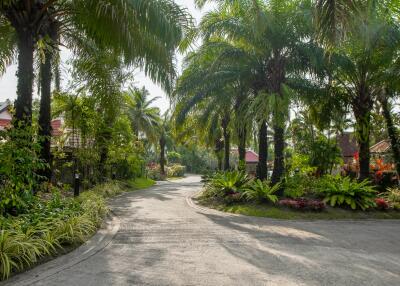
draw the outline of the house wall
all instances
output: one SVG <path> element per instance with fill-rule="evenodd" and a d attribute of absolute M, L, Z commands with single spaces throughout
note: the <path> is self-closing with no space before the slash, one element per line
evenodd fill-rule
<path fill-rule="evenodd" d="M 0 119 L 9 120 L 13 119 L 12 118 L 12 117 L 9 111 L 8 110 L 4 110 L 4 111 L 0 113 Z"/>

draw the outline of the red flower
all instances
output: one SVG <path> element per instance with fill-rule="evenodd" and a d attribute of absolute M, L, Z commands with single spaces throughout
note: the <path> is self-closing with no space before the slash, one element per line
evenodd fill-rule
<path fill-rule="evenodd" d="M 381 198 L 377 198 L 376 197 L 375 202 L 377 206 L 377 209 L 384 210 L 385 210 L 389 209 L 389 205 L 387 201 L 385 199 Z"/>

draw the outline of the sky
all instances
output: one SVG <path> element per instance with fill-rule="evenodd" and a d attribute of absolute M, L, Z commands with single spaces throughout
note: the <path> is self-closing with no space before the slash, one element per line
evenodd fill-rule
<path fill-rule="evenodd" d="M 138 69 L 134 74 L 134 81 L 132 84 L 139 87 L 145 86 L 149 91 L 152 97 L 162 97 L 155 102 L 154 105 L 160 108 L 163 113 L 170 107 L 169 101 L 164 91 L 160 87 L 155 84 Z M 17 82 L 16 75 L 17 65 L 11 65 L 7 70 L 7 71 L 0 79 L 0 103 L 8 99 L 14 101 L 16 97 L 16 88 Z M 175 0 L 175 2 L 182 6 L 187 8 L 196 20 L 198 24 L 201 18 L 201 17 L 206 11 L 211 9 L 210 5 L 202 10 L 201 11 L 195 7 L 194 0 Z M 70 54 L 68 50 L 62 50 L 61 52 L 63 63 L 63 70 L 67 69 L 65 62 L 67 61 Z M 183 55 L 177 54 L 178 64 L 178 72 L 180 72 L 181 62 L 182 64 Z M 70 79 L 67 74 L 63 73 L 63 85 L 65 86 Z"/>

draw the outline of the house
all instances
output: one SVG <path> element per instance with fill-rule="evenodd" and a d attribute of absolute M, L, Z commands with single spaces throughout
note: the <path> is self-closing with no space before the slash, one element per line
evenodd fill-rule
<path fill-rule="evenodd" d="M 0 102 L 0 130 L 4 130 L 5 129 L 10 125 L 12 118 L 12 116 L 10 110 L 10 102 L 8 101 L 4 102 Z"/>
<path fill-rule="evenodd" d="M 71 135 L 71 130 L 64 127 L 65 125 L 64 119 L 61 117 L 55 119 L 51 121 L 52 133 L 52 137 L 60 140 L 53 140 L 52 143 L 53 147 L 58 141 L 62 140 L 64 142 L 63 145 L 65 147 L 70 147 L 77 146 L 79 139 L 78 139 Z M 11 106 L 11 102 L 8 100 L 4 102 L 0 102 L 0 130 L 4 130 L 11 126 L 12 118 Z"/>
<path fill-rule="evenodd" d="M 247 150 L 245 155 L 246 167 L 246 172 L 249 174 L 256 174 L 257 169 L 257 165 L 259 161 L 259 155 L 255 152 L 251 150 Z"/>
<path fill-rule="evenodd" d="M 259 159 L 259 155 L 255 152 L 251 150 L 246 150 L 245 156 L 246 166 L 246 172 L 249 174 L 255 175 L 256 174 L 257 166 Z M 238 149 L 236 148 L 232 148 L 231 150 L 232 160 L 234 167 L 237 168 L 238 166 Z"/>
<path fill-rule="evenodd" d="M 354 157 L 357 153 L 358 151 L 358 147 L 356 139 L 353 133 L 346 132 L 342 134 L 337 136 L 336 138 L 338 145 L 340 148 L 342 153 L 342 157 L 344 164 L 352 164 L 354 161 Z"/>

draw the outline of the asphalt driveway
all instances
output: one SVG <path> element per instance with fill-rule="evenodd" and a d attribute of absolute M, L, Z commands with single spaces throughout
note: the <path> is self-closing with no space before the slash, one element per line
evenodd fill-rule
<path fill-rule="evenodd" d="M 380 285 L 400 285 L 400 221 L 289 221 L 231 215 L 196 207 L 189 198 L 201 188 L 199 176 L 190 176 L 182 180 L 161 183 L 151 189 L 126 194 L 113 200 L 111 207 L 120 219 L 120 227 L 107 246 L 95 254 L 63 270 L 37 281 L 33 285 L 72 285 L 76 286 L 127 285 Z M 26 278 L 35 274 L 28 272 L 17 277 Z"/>

